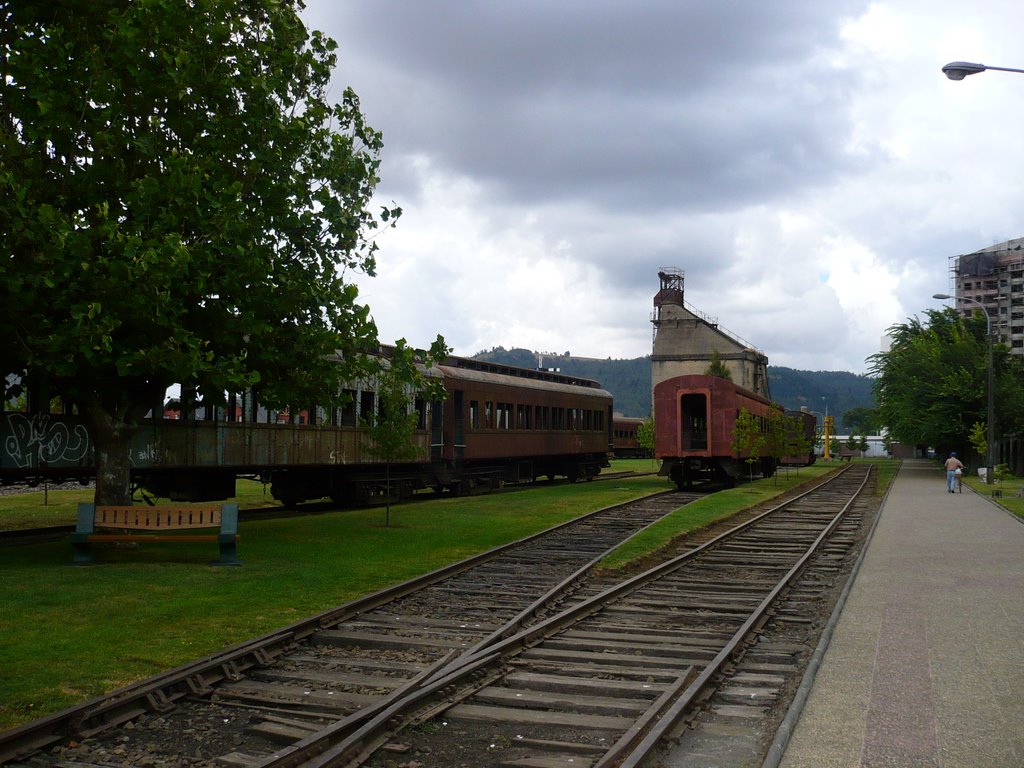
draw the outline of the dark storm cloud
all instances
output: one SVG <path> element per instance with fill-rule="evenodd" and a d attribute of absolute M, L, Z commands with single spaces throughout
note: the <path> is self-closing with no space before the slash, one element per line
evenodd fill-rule
<path fill-rule="evenodd" d="M 429 154 L 443 171 L 476 179 L 500 202 L 533 204 L 586 198 L 590 204 L 616 209 L 651 208 L 710 210 L 727 201 L 731 206 L 788 195 L 805 186 L 827 185 L 834 175 L 851 171 L 843 151 L 850 129 L 841 106 L 854 83 L 820 61 L 837 38 L 842 6 L 857 12 L 865 3 L 785 2 L 781 3 L 405 2 L 348 3 L 341 11 L 315 6 L 312 24 L 340 14 L 330 27 L 346 31 L 340 47 L 341 70 L 362 94 L 372 123 L 385 132 L 386 163 L 404 162 L 410 155 Z M 387 190 L 411 178 L 385 177 Z"/>
<path fill-rule="evenodd" d="M 765 350 L 774 363 L 814 369 L 861 370 L 887 327 L 915 313 L 948 284 L 948 257 L 1019 236 L 1020 193 L 1006 172 L 1019 164 L 1019 76 L 980 76 L 956 85 L 941 78 L 940 64 L 958 58 L 1014 65 L 1024 10 L 1003 0 L 979 0 L 970 6 L 948 0 L 837 0 L 719 1 L 481 0 L 309 0 L 304 19 L 339 42 L 334 88 L 355 87 L 369 123 L 385 133 L 379 196 L 406 208 L 398 227 L 381 235 L 379 277 L 359 284 L 387 338 L 442 332 L 465 354 L 499 344 L 633 357 L 650 352 L 650 313 L 661 267 L 684 269 L 687 302 Z"/>

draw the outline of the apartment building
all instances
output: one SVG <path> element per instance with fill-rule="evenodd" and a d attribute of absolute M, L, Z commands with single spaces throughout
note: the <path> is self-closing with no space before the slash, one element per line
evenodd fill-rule
<path fill-rule="evenodd" d="M 1013 354 L 1024 355 L 1024 238 L 1018 238 L 971 253 L 950 258 L 950 267 L 955 287 L 956 309 L 967 317 L 977 310 L 976 302 L 980 303 L 989 314 L 994 332 L 1002 342 L 1009 346 Z"/>

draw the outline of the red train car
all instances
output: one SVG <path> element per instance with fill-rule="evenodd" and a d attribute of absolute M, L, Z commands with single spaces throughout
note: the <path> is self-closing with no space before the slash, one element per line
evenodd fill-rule
<path fill-rule="evenodd" d="M 737 417 L 743 408 L 757 417 L 765 431 L 773 414 L 780 408 L 769 400 L 726 379 L 707 375 L 683 375 L 660 382 L 654 390 L 655 428 L 655 455 L 662 463 L 659 474 L 667 476 L 681 488 L 689 486 L 696 480 L 713 480 L 730 484 L 751 470 L 749 459 L 753 459 L 753 471 L 769 477 L 775 471 L 775 461 L 772 457 L 737 454 L 733 447 L 733 433 Z"/>

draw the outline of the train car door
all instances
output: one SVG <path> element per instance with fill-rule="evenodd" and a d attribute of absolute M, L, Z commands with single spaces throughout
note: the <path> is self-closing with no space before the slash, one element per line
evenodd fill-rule
<path fill-rule="evenodd" d="M 453 392 L 454 424 L 453 444 L 454 452 L 454 459 L 456 466 L 461 466 L 464 457 L 465 439 L 464 391 L 456 388 Z"/>
<path fill-rule="evenodd" d="M 438 464 L 443 460 L 444 442 L 443 420 L 444 418 L 444 401 L 434 401 L 430 406 L 431 451 L 430 456 L 431 463 Z"/>
<path fill-rule="evenodd" d="M 706 395 L 702 393 L 691 393 L 680 396 L 680 414 L 681 444 L 683 450 L 700 451 L 708 450 L 708 432 L 707 399 Z"/>

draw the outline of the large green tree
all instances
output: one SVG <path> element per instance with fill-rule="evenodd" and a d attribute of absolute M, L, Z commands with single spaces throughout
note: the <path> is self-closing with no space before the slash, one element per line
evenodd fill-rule
<path fill-rule="evenodd" d="M 851 435 L 855 433 L 864 434 L 877 434 L 878 428 L 878 414 L 877 409 L 858 406 L 844 412 L 841 419 L 842 426 Z"/>
<path fill-rule="evenodd" d="M 876 378 L 875 386 L 879 417 L 893 439 L 912 445 L 930 445 L 942 453 L 952 449 L 964 450 L 969 444 L 970 429 L 976 422 L 986 422 L 988 357 L 987 322 L 982 314 L 964 320 L 952 308 L 941 310 L 927 310 L 923 321 L 916 317 L 888 329 L 892 342 L 890 349 L 870 357 L 871 372 Z M 997 343 L 994 347 L 996 433 L 1018 429 L 1024 416 L 1024 392 L 1021 385 L 1021 364 L 1005 346 Z"/>
<path fill-rule="evenodd" d="M 397 206 L 370 212 L 383 138 L 365 123 L 356 94 L 339 90 L 336 104 L 327 98 L 336 44 L 301 23 L 299 0 L 64 0 L 58 3 L 22 0 L 0 3 L 0 337 L 6 369 L 23 372 L 75 404 L 92 429 L 98 459 L 97 502 L 128 502 L 128 441 L 140 417 L 160 403 L 169 384 L 188 381 L 209 402 L 253 385 L 266 405 L 333 401 L 343 382 L 365 375 L 372 362 L 361 353 L 376 344 L 376 328 L 349 275 L 376 270 L 371 230 L 401 214 Z"/>

